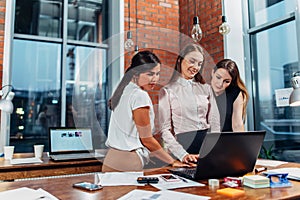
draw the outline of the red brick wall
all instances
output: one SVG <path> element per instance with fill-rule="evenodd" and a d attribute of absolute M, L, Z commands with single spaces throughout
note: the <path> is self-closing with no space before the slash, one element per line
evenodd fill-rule
<path fill-rule="evenodd" d="M 125 6 L 124 11 L 124 35 L 126 41 L 126 34 L 129 29 L 129 23 L 130 25 L 130 29 L 133 35 L 134 42 L 138 44 L 140 50 L 146 49 L 151 50 L 159 57 L 162 63 L 160 85 L 164 85 L 169 81 L 170 68 L 174 67 L 179 47 L 179 4 L 178 0 L 143 0 L 145 1 L 138 0 L 136 5 L 136 0 L 125 0 L 124 3 Z M 130 65 L 130 61 L 134 53 L 134 48 L 130 51 L 125 51 L 125 70 Z M 156 104 L 158 95 L 157 90 L 150 92 L 154 104 Z M 130 13 L 130 20 L 129 17 L 129 11 Z M 130 5 L 127 5 L 129 1 Z M 136 42 L 136 36 L 138 37 Z"/>
<path fill-rule="evenodd" d="M 138 36 L 137 42 L 140 50 L 147 49 L 152 49 L 155 54 L 161 59 L 162 63 L 160 82 L 160 86 L 155 90 L 149 92 L 155 106 L 158 102 L 158 92 L 161 86 L 165 85 L 168 81 L 172 73 L 180 46 L 183 46 L 186 41 L 191 41 L 190 36 L 193 21 L 195 7 L 200 19 L 200 23 L 203 33 L 203 37 L 200 43 L 207 52 L 208 56 L 206 59 L 206 67 L 204 67 L 204 76 L 209 83 L 210 78 L 210 73 L 214 63 L 223 58 L 223 36 L 218 32 L 218 28 L 221 23 L 221 17 L 222 13 L 221 0 L 204 0 L 206 1 L 195 0 L 139 0 L 136 8 L 136 0 L 125 0 L 124 17 L 124 35 L 126 41 L 126 35 L 130 24 L 130 29 L 133 34 L 133 39 L 136 44 L 136 36 Z M 134 53 L 134 49 L 125 52 L 125 69 L 130 65 L 130 61 Z"/>
<path fill-rule="evenodd" d="M 0 0 L 0 85 L 2 85 L 3 66 L 3 57 L 4 41 L 4 31 L 5 17 L 5 13 L 6 1 L 4 0 Z"/>
<path fill-rule="evenodd" d="M 218 32 L 218 28 L 221 23 L 222 9 L 222 5 L 221 0 L 208 0 L 204 1 L 196 0 L 151 0 L 137 1 L 137 8 L 136 5 L 136 0 L 125 0 L 124 16 L 125 28 L 124 35 L 126 40 L 126 34 L 129 29 L 129 20 L 130 22 L 130 29 L 133 34 L 133 39 L 136 43 L 136 35 L 138 35 L 138 45 L 140 50 L 145 49 L 158 49 L 157 54 L 164 64 L 161 75 L 161 86 L 167 83 L 169 79 L 170 71 L 174 66 L 177 55 L 176 54 L 179 50 L 179 46 L 183 46 L 188 38 L 190 41 L 190 34 L 193 23 L 192 21 L 194 16 L 198 15 L 200 19 L 200 25 L 203 32 L 203 36 L 200 43 L 207 52 L 208 56 L 206 64 L 207 64 L 206 71 L 204 71 L 206 79 L 209 83 L 210 75 L 210 71 L 215 62 L 221 60 L 224 56 L 223 36 Z M 133 48 L 132 51 L 127 51 L 125 57 L 125 70 L 130 64 L 130 60 L 134 53 Z M 156 103 L 155 92 L 154 95 L 154 103 Z M 130 14 L 130 20 L 128 19 Z"/>
<path fill-rule="evenodd" d="M 222 5 L 221 0 L 207 0 L 203 1 L 197 0 L 179 0 L 179 4 L 180 10 L 179 9 L 180 21 L 180 32 L 189 36 L 193 25 L 193 17 L 197 15 L 200 20 L 200 26 L 202 30 L 203 34 L 200 44 L 207 52 L 209 56 L 206 59 L 206 66 L 209 66 L 204 68 L 204 77 L 208 83 L 210 79 L 210 72 L 215 63 L 222 59 L 223 59 L 224 55 L 223 36 L 218 32 L 218 28 L 221 24 L 222 12 Z M 195 12 L 195 6 L 196 8 L 196 15 Z"/>

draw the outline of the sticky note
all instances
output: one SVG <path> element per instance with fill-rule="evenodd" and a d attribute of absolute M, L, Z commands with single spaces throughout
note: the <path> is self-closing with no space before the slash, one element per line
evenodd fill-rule
<path fill-rule="evenodd" d="M 229 197 L 237 197 L 241 196 L 245 194 L 245 191 L 237 189 L 231 188 L 226 188 L 222 189 L 218 189 L 217 191 L 217 194 L 221 194 Z"/>

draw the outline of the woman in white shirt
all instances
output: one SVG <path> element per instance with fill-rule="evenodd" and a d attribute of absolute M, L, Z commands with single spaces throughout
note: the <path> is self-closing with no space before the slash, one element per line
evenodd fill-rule
<path fill-rule="evenodd" d="M 114 171 L 140 171 L 148 161 L 150 152 L 155 156 L 166 163 L 176 167 L 177 166 L 186 166 L 186 165 L 174 159 L 166 152 L 165 152 L 156 139 L 152 136 L 152 130 L 154 130 L 154 114 L 152 102 L 148 94 L 145 90 L 149 90 L 153 89 L 159 79 L 160 67 L 160 61 L 156 55 L 149 51 L 140 51 L 132 58 L 131 65 L 127 70 L 125 74 L 117 88 L 109 101 L 109 106 L 112 111 L 111 116 L 106 144 L 109 148 L 108 152 L 104 160 L 102 170 L 103 172 Z"/>
<path fill-rule="evenodd" d="M 210 85 L 206 84 L 201 74 L 202 67 L 204 62 L 204 55 L 203 50 L 198 44 L 189 44 L 181 51 L 177 59 L 174 72 L 169 83 L 160 90 L 159 107 L 159 114 L 160 132 L 166 148 L 176 157 L 181 161 L 185 163 L 196 162 L 198 158 L 198 154 L 189 154 L 176 139 L 176 135 L 184 132 L 207 129 L 211 132 L 220 132 L 220 123 L 219 114 L 214 95 Z"/>

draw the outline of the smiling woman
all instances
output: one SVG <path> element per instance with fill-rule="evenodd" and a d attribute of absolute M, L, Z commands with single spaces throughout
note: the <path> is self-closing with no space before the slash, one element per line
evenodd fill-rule
<path fill-rule="evenodd" d="M 177 59 L 173 75 L 169 84 L 162 88 L 160 92 L 159 103 L 159 120 L 160 124 L 159 131 L 161 134 L 166 147 L 172 152 L 175 157 L 184 162 L 189 163 L 197 162 L 198 155 L 194 154 L 189 154 L 176 139 L 176 135 L 186 132 L 209 129 L 209 131 L 216 132 L 220 132 L 219 114 L 212 89 L 208 84 L 206 84 L 201 74 L 204 62 L 204 53 L 202 48 L 196 44 L 189 44 L 182 49 Z M 193 137 L 191 134 L 191 141 L 193 141 Z"/>

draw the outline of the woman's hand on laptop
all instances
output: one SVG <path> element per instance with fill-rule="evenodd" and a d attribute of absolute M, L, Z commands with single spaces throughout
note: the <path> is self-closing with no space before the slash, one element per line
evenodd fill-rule
<path fill-rule="evenodd" d="M 190 163 L 196 164 L 199 157 L 199 155 L 197 154 L 186 154 L 188 155 L 184 156 L 183 161 L 185 163 L 191 164 Z"/>
<path fill-rule="evenodd" d="M 173 167 L 192 167 L 188 164 L 184 163 L 177 160 L 176 160 L 170 165 Z"/>

